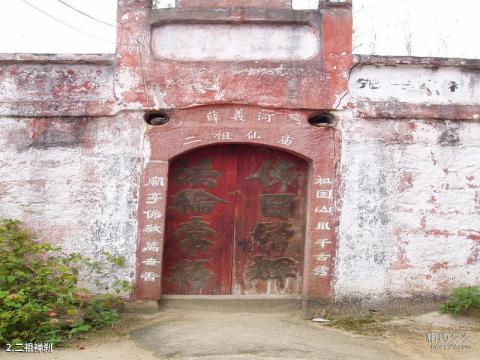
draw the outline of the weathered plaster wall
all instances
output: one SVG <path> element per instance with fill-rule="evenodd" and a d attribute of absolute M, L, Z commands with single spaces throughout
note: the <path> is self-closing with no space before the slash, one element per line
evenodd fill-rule
<path fill-rule="evenodd" d="M 399 101 L 411 104 L 447 105 L 451 104 L 464 105 L 480 105 L 480 71 L 455 67 L 430 67 L 417 65 L 380 66 L 372 65 L 362 65 L 357 67 L 352 71 L 349 84 L 350 94 L 358 100 L 372 102 Z"/>
<path fill-rule="evenodd" d="M 119 99 L 124 100 L 123 107 L 136 108 L 140 107 L 181 108 L 222 103 L 258 105 L 268 108 L 333 108 L 346 89 L 348 70 L 351 64 L 351 16 L 349 7 L 330 7 L 317 11 L 293 11 L 289 9 L 223 8 L 212 11 L 208 4 L 200 8 L 180 8 L 149 11 L 144 8 L 132 7 L 126 2 L 119 9 L 119 25 L 117 55 L 118 60 L 115 93 Z M 209 26 L 209 34 L 219 40 L 227 39 L 234 27 L 236 35 L 252 38 L 251 28 L 283 28 L 282 34 L 292 39 L 297 33 L 294 29 L 306 29 L 309 34 L 308 41 L 295 41 L 296 46 L 290 45 L 297 52 L 297 56 L 293 56 L 277 46 L 272 48 L 271 58 L 267 59 L 250 45 L 250 54 L 243 54 L 241 58 L 232 53 L 222 56 L 216 58 L 210 53 L 191 51 L 185 56 L 176 53 L 178 61 L 172 61 L 170 57 L 158 56 L 158 42 L 169 45 L 158 37 L 164 24 L 178 24 L 167 26 L 171 30 L 187 23 L 196 34 L 203 28 L 200 24 L 229 24 L 229 26 Z M 201 43 L 206 50 L 211 44 Z"/>
<path fill-rule="evenodd" d="M 480 280 L 480 190 L 478 157 L 480 153 L 479 93 L 480 89 L 480 74 L 476 68 L 446 66 L 358 64 L 351 73 L 348 98 L 344 102 L 354 111 L 342 113 L 339 125 L 342 135 L 341 175 L 342 179 L 335 288 L 336 297 L 340 299 L 361 298 L 368 301 L 384 300 L 390 296 L 401 297 L 440 295 L 453 287 L 478 284 Z"/>
<path fill-rule="evenodd" d="M 404 297 L 422 293 L 426 296 L 433 294 L 441 294 L 451 287 L 477 284 L 480 280 L 480 179 L 480 168 L 478 164 L 478 156 L 480 152 L 480 126 L 478 122 L 407 120 L 369 120 L 358 118 L 342 120 L 342 199 L 337 256 L 337 275 L 335 290 L 337 298 L 361 298 L 382 300 L 387 296 Z"/>
<path fill-rule="evenodd" d="M 476 120 L 480 119 L 480 74 L 478 61 L 440 61 L 430 58 L 419 59 L 407 58 L 358 57 L 359 63 L 350 71 L 349 91 L 343 100 L 346 106 L 353 109 L 357 115 L 369 118 L 387 118 L 391 119 L 406 118 L 451 119 Z"/>
<path fill-rule="evenodd" d="M 111 274 L 109 280 L 134 278 L 136 242 L 137 188 L 142 164 L 140 156 L 142 143 L 143 120 L 132 115 L 124 115 L 114 118 L 1 118 L 0 157 L 0 193 L 7 192 L 0 202 L 0 216 L 20 219 L 37 234 L 39 239 L 59 244 L 68 251 L 78 251 L 95 257 L 103 251 L 126 257 L 126 268 L 117 274 Z"/>
<path fill-rule="evenodd" d="M 197 113 L 212 108 L 228 120 L 233 115 L 221 114 L 226 104 L 258 109 L 259 113 L 302 110 L 304 127 L 306 117 L 320 108 L 338 109 L 342 156 L 339 171 L 342 182 L 334 290 L 338 298 L 348 299 L 358 297 L 382 300 L 389 296 L 407 297 L 418 293 L 439 294 L 449 287 L 479 283 L 480 195 L 478 156 L 480 133 L 480 76 L 478 63 L 434 64 L 429 60 L 396 64 L 374 59 L 358 65 L 349 73 L 351 63 L 350 14 L 348 7 L 322 8 L 323 17 L 302 10 L 292 15 L 290 1 L 278 0 L 269 4 L 260 0 L 235 0 L 248 7 L 243 11 L 199 9 L 197 0 L 178 0 L 175 9 L 148 11 L 148 0 L 119 0 L 118 45 L 116 56 L 90 56 L 74 57 L 14 55 L 0 58 L 0 190 L 9 192 L 0 203 L 0 215 L 22 219 L 43 239 L 59 243 L 67 249 L 95 255 L 105 250 L 127 257 L 127 269 L 111 278 L 134 279 L 136 246 L 139 179 L 148 161 L 149 146 L 143 143 L 145 126 L 141 117 L 145 111 L 157 108 L 174 109 L 170 114 L 182 125 L 176 129 L 206 130 Z M 252 56 L 246 61 L 213 61 L 197 56 L 177 61 L 156 56 L 151 49 L 152 27 L 161 26 L 162 22 L 231 22 L 238 25 L 248 20 L 266 27 L 281 23 L 309 24 L 320 45 L 320 52 L 308 60 L 284 58 L 261 61 Z M 152 158 L 161 154 L 166 143 L 161 130 L 149 129 L 155 152 Z M 442 52 L 442 56 L 469 55 L 457 49 Z M 262 117 L 252 113 L 250 121 L 253 127 Z M 218 0 L 208 6 L 227 6 L 226 1 Z M 315 150 L 315 140 L 301 145 Z M 229 35 L 219 27 L 213 35 Z M 411 42 L 411 51 L 424 45 Z M 190 111 L 198 115 L 174 117 Z M 383 53 L 374 48 L 367 53 Z"/>
<path fill-rule="evenodd" d="M 113 114 L 115 105 L 114 93 L 114 55 L 62 55 L 0 54 L 0 115 L 13 116 L 95 116 Z"/>

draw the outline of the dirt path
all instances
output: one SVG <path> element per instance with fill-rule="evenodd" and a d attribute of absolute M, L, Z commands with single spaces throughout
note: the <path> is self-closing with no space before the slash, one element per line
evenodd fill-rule
<path fill-rule="evenodd" d="M 0 353 L 0 359 L 8 359 L 28 356 L 36 359 L 93 360 L 180 359 L 307 359 L 338 360 L 349 359 L 362 360 L 433 359 L 472 360 L 480 359 L 480 331 L 479 324 L 456 320 L 432 313 L 421 317 L 372 321 L 365 325 L 360 321 L 353 320 L 348 322 L 350 328 L 361 333 L 353 333 L 305 320 L 295 313 L 230 313 L 191 311 L 183 311 L 171 309 L 153 314 L 130 316 L 113 330 L 105 330 L 94 334 L 84 341 L 77 344 L 77 348 L 57 350 L 50 354 L 24 354 Z M 471 349 L 455 350 L 432 350 L 426 336 L 429 332 L 446 333 L 453 331 L 470 333 L 471 339 L 468 343 Z"/>

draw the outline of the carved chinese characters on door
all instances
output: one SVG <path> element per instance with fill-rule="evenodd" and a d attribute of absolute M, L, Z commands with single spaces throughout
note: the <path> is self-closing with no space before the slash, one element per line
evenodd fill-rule
<path fill-rule="evenodd" d="M 235 149 L 228 147 L 206 147 L 187 154 L 175 160 L 170 166 L 163 273 L 163 293 L 168 294 L 231 294 L 231 271 L 233 236 L 233 226 L 235 194 L 230 191 L 236 182 L 235 159 Z"/>
<path fill-rule="evenodd" d="M 244 147 L 241 154 L 242 160 L 238 162 L 237 179 L 239 191 L 236 204 L 236 211 L 238 218 L 235 224 L 236 241 L 234 251 L 233 294 L 293 294 L 301 292 L 305 227 L 305 207 L 307 172 L 308 164 L 303 160 L 284 152 L 267 148 Z"/>
<path fill-rule="evenodd" d="M 301 293 L 305 220 L 306 162 L 284 152 L 266 148 L 243 145 L 223 145 L 203 148 L 184 155 L 175 160 L 170 167 L 163 277 L 163 292 L 167 294 L 286 294 Z"/>

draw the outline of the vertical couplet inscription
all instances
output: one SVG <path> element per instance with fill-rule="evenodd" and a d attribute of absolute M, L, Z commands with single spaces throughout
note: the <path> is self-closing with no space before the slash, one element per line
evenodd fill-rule
<path fill-rule="evenodd" d="M 163 176 L 155 176 L 147 177 L 144 187 L 146 189 L 146 198 L 143 204 L 144 208 L 143 212 L 144 224 L 142 232 L 145 233 L 144 237 L 145 243 L 141 250 L 144 253 L 149 256 L 141 262 L 145 271 L 141 273 L 140 278 L 145 282 L 151 282 L 156 280 L 159 276 L 157 269 L 156 269 L 161 262 L 159 258 L 159 245 L 158 237 L 162 232 L 158 220 L 162 218 L 163 214 L 159 208 L 160 202 L 164 194 L 165 180 Z"/>
<path fill-rule="evenodd" d="M 163 242 L 163 223 L 165 220 L 164 208 L 165 209 L 167 182 L 165 175 L 167 173 L 168 163 L 161 161 L 152 161 L 147 164 L 143 174 L 140 180 L 141 184 L 139 196 L 138 223 L 137 264 L 136 274 L 137 273 L 136 293 L 141 295 L 143 299 L 158 299 L 158 295 L 161 290 L 161 284 L 160 280 L 162 265 L 162 250 L 161 245 Z"/>
<path fill-rule="evenodd" d="M 315 199 L 315 216 L 313 217 L 317 219 L 315 230 L 314 255 L 316 263 L 313 267 L 313 275 L 322 278 L 326 278 L 330 275 L 331 269 L 331 246 L 332 242 L 331 235 L 333 229 L 333 225 L 331 222 L 333 210 L 333 182 L 331 178 L 318 175 L 316 176 L 314 181 Z"/>

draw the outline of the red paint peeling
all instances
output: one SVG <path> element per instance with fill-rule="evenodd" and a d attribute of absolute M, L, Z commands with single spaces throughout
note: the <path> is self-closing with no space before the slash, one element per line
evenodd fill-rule
<path fill-rule="evenodd" d="M 407 258 L 405 253 L 405 249 L 399 246 L 398 250 L 397 259 L 390 264 L 390 269 L 395 270 L 402 270 L 413 267 L 410 263 L 409 265 L 409 261 Z"/>
<path fill-rule="evenodd" d="M 398 241 L 396 246 L 397 248 L 396 260 L 390 263 L 390 267 L 388 267 L 392 270 L 401 270 L 409 268 L 413 267 L 410 265 L 409 261 L 406 256 L 406 249 L 405 251 L 406 242 L 402 240 L 401 239 L 402 229 L 400 228 L 395 228 L 394 230 L 394 234 Z"/>
<path fill-rule="evenodd" d="M 467 259 L 466 264 L 469 265 L 477 264 L 480 258 L 480 249 L 477 245 L 472 251 L 468 258 Z"/>
<path fill-rule="evenodd" d="M 120 56 L 119 57 L 117 61 L 117 66 L 120 68 L 136 68 L 140 67 L 140 60 L 138 55 L 138 51 L 133 53 L 124 53 Z"/>
<path fill-rule="evenodd" d="M 467 236 L 467 238 L 475 241 L 480 242 L 480 233 L 479 235 L 473 234 L 471 234 Z"/>
<path fill-rule="evenodd" d="M 407 124 L 409 131 L 413 133 L 414 132 L 417 130 L 417 124 L 413 121 L 409 121 Z"/>
<path fill-rule="evenodd" d="M 452 233 L 447 230 L 433 229 L 432 229 L 425 232 L 427 235 L 437 236 L 441 236 L 448 237 L 454 234 L 452 234 Z"/>
<path fill-rule="evenodd" d="M 103 59 L 99 58 L 97 63 L 83 63 L 80 55 L 79 60 L 70 64 L 66 62 L 57 62 L 55 55 L 37 60 L 36 55 L 24 56 L 26 61 L 14 64 L 7 62 L 1 66 L 7 71 L 0 73 L 0 113 L 7 115 L 41 116 L 84 115 L 92 116 L 112 112 L 111 107 L 115 100 L 113 96 L 113 64 L 105 64 Z M 0 56 L 0 64 L 2 61 L 2 56 Z"/>
<path fill-rule="evenodd" d="M 400 184 L 398 186 L 398 190 L 399 192 L 403 192 L 407 190 L 408 189 L 413 187 L 413 174 L 409 172 L 404 171 L 400 180 Z"/>
<path fill-rule="evenodd" d="M 392 134 L 393 141 L 396 142 L 402 143 L 403 142 L 410 142 L 414 140 L 414 134 L 416 130 L 416 125 L 414 122 L 410 121 L 405 123 L 395 124 L 395 129 Z M 399 125 L 399 127 L 397 130 L 397 125 Z"/>
<path fill-rule="evenodd" d="M 163 101 L 170 107 L 182 108 L 204 104 L 233 103 L 271 107 L 325 109 L 337 107 L 337 100 L 346 90 L 348 85 L 345 75 L 352 64 L 351 55 L 351 11 L 348 7 L 320 9 L 323 20 L 319 21 L 318 12 L 310 11 L 301 12 L 271 8 L 266 11 L 257 6 L 253 8 L 244 7 L 227 11 L 213 12 L 206 7 L 213 6 L 202 2 L 202 6 L 194 10 L 182 8 L 154 11 L 149 14 L 146 9 L 119 8 L 119 17 L 141 15 L 138 20 L 129 22 L 130 31 L 118 31 L 118 55 L 121 61 L 131 61 L 122 57 L 127 56 L 132 57 L 131 69 L 135 82 L 143 85 L 143 76 L 146 80 L 150 99 L 143 101 L 144 107 L 154 103 L 153 94 L 161 88 Z M 150 22 L 188 23 L 209 22 L 234 23 L 250 23 L 272 25 L 286 23 L 308 25 L 316 35 L 321 37 L 323 51 L 313 58 L 302 61 L 222 61 L 184 61 L 178 62 L 153 58 L 150 49 L 151 25 L 144 20 L 148 15 Z M 137 47 L 131 36 L 131 32 L 138 32 L 143 42 L 142 46 Z M 134 66 L 135 59 L 143 58 L 143 72 L 141 66 Z M 121 97 L 131 100 L 125 90 Z M 156 84 L 154 88 L 149 84 Z"/>
<path fill-rule="evenodd" d="M 468 229 L 469 230 L 461 230 L 457 232 L 458 236 L 462 236 L 474 241 L 479 242 L 480 244 L 480 231 L 476 230 L 472 230 Z"/>
<path fill-rule="evenodd" d="M 430 270 L 434 273 L 438 272 L 439 270 L 448 268 L 448 262 L 443 262 L 439 263 L 434 263 L 434 264 L 430 266 Z"/>
<path fill-rule="evenodd" d="M 423 215 L 420 219 L 420 224 L 422 229 L 425 229 L 426 227 L 426 217 Z"/>

